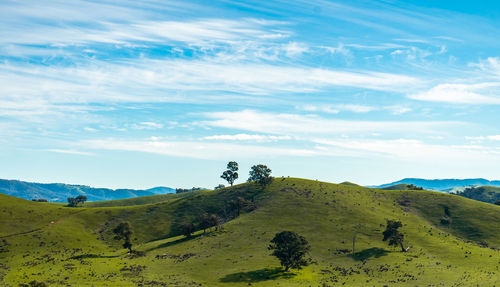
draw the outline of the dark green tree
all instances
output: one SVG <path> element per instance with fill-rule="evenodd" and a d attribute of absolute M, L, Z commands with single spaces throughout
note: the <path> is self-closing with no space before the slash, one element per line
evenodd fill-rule
<path fill-rule="evenodd" d="M 124 240 L 123 247 L 127 249 L 129 249 L 129 253 L 133 252 L 132 251 L 132 244 L 131 239 L 132 233 L 131 226 L 129 222 L 122 222 L 112 231 L 115 235 L 115 240 Z"/>
<path fill-rule="evenodd" d="M 255 165 L 251 167 L 251 169 L 249 173 L 249 177 L 248 182 L 252 182 L 253 181 L 258 183 L 263 187 L 264 187 L 273 181 L 272 180 L 271 174 L 272 170 L 270 169 L 265 165 L 259 164 L 260 165 Z"/>
<path fill-rule="evenodd" d="M 272 239 L 268 249 L 273 251 L 271 255 L 277 257 L 280 261 L 281 265 L 285 267 L 285 272 L 288 272 L 290 268 L 301 269 L 302 266 L 306 266 L 309 260 L 305 259 L 305 255 L 310 251 L 310 247 L 306 239 L 302 236 L 294 232 L 290 231 L 283 231 L 276 234 L 274 238 Z"/>
<path fill-rule="evenodd" d="M 189 238 L 195 230 L 194 225 L 190 222 L 186 222 L 181 225 L 182 234 Z"/>
<path fill-rule="evenodd" d="M 70 197 L 71 198 L 67 198 L 69 208 L 70 207 L 76 207 L 78 204 L 78 200 L 77 202 L 76 198 Z"/>
<path fill-rule="evenodd" d="M 387 224 L 386 229 L 383 233 L 383 237 L 384 235 L 383 241 L 388 241 L 389 245 L 392 246 L 398 246 L 398 244 L 401 248 L 402 252 L 405 252 L 409 250 L 405 248 L 403 244 L 404 238 L 404 234 L 398 230 L 400 229 L 398 228 L 402 227 L 402 223 L 399 221 L 387 220 Z"/>
<path fill-rule="evenodd" d="M 234 161 L 230 161 L 227 165 L 227 170 L 222 173 L 221 178 L 223 178 L 225 180 L 232 186 L 235 180 L 238 179 L 238 173 L 237 171 L 239 170 L 238 163 Z"/>
<path fill-rule="evenodd" d="M 75 198 L 79 205 L 80 203 L 82 204 L 87 201 L 87 197 L 83 195 L 79 195 Z"/>
<path fill-rule="evenodd" d="M 209 214 L 207 213 L 203 213 L 202 215 L 201 213 L 199 220 L 200 218 L 200 229 L 203 229 L 204 234 L 206 233 L 206 229 L 210 228 L 211 224 L 211 219 Z"/>
<path fill-rule="evenodd" d="M 500 205 L 500 200 L 498 200 L 493 203 L 496 205 Z"/>
<path fill-rule="evenodd" d="M 72 197 L 68 198 L 67 199 L 69 208 L 70 207 L 77 207 L 79 204 L 83 204 L 87 199 L 87 197 L 83 195 L 79 195 L 75 198 Z"/>

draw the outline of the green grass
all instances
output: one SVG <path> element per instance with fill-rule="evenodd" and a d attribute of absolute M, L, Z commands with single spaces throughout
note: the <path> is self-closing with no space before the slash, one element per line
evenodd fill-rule
<path fill-rule="evenodd" d="M 277 178 L 263 192 L 258 185 L 245 184 L 213 191 L 203 191 L 176 198 L 170 196 L 97 203 L 83 208 L 69 208 L 48 204 L 31 202 L 7 196 L 0 196 L 0 235 L 9 243 L 0 254 L 0 286 L 14 286 L 34 280 L 44 281 L 53 286 L 124 286 L 152 285 L 205 286 L 315 286 L 428 286 L 468 286 L 472 285 L 491 286 L 500 284 L 498 265 L 500 255 L 498 250 L 482 247 L 477 242 L 500 248 L 500 207 L 452 195 L 426 191 L 389 191 L 344 184 L 335 184 L 292 178 Z M 270 256 L 267 247 L 274 234 L 284 230 L 293 230 L 307 238 L 312 247 L 310 254 L 313 263 L 301 270 L 284 274 L 276 258 Z M 202 212 L 223 214 L 228 202 L 238 197 L 252 200 L 258 208 L 226 223 L 222 232 L 198 233 L 189 239 L 179 235 L 179 225 L 185 221 L 195 221 Z M 145 256 L 130 258 L 117 242 L 112 239 L 111 229 L 122 220 L 129 220 L 135 232 L 134 243 L 137 250 L 145 252 Z M 403 253 L 381 241 L 386 219 L 402 220 L 407 245 L 411 245 L 410 252 Z M 351 254 L 353 232 L 357 233 L 356 254 Z M 440 220 L 446 216 L 452 220 L 444 226 Z"/>

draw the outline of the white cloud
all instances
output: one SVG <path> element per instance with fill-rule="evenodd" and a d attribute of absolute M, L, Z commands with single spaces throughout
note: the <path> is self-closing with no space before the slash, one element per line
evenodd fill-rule
<path fill-rule="evenodd" d="M 207 136 L 202 139 L 209 140 L 217 140 L 240 141 L 247 141 L 268 142 L 272 142 L 284 140 L 289 140 L 293 139 L 289 136 L 279 136 L 269 135 L 249 134 L 237 134 L 233 135 L 219 135 Z"/>
<path fill-rule="evenodd" d="M 475 142 L 481 142 L 487 140 L 496 141 L 500 141 L 500 135 L 492 135 L 488 136 L 480 136 L 474 137 L 466 136 L 465 138 L 468 140 Z"/>
<path fill-rule="evenodd" d="M 225 92 L 233 92 L 241 94 L 265 96 L 281 92 L 293 93 L 300 92 L 307 92 L 335 87 L 352 87 L 388 91 L 402 90 L 420 83 L 418 79 L 406 76 L 366 71 L 349 72 L 337 70 L 283 66 L 268 64 L 249 64 L 218 62 L 210 59 L 189 61 L 183 60 L 143 60 L 130 60 L 122 64 L 117 64 L 95 61 L 91 64 L 74 67 L 43 66 L 0 64 L 0 84 L 3 88 L 0 94 L 0 114 L 16 115 L 22 113 L 50 113 L 56 110 L 62 111 L 70 105 L 72 109 L 88 110 L 88 103 L 185 102 L 207 102 L 227 101 L 228 97 Z M 216 92 L 224 92 L 223 96 L 215 96 L 205 93 L 187 96 L 180 92 L 197 92 L 195 91 Z M 342 107 L 354 111 L 361 111 L 365 108 L 353 106 Z M 59 109 L 56 105 L 66 105 Z"/>
<path fill-rule="evenodd" d="M 419 140 L 409 139 L 381 140 L 343 140 L 315 139 L 314 141 L 319 144 L 344 149 L 349 154 L 357 153 L 357 156 L 363 157 L 367 156 L 371 157 L 375 155 L 392 157 L 399 160 L 408 160 L 416 162 L 428 162 L 429 159 L 436 160 L 448 160 L 452 161 L 463 160 L 477 161 L 484 160 L 490 161 L 492 157 L 500 158 L 500 148 L 476 145 L 445 145 L 429 144 Z"/>
<path fill-rule="evenodd" d="M 408 95 L 409 98 L 422 101 L 443 102 L 461 104 L 500 104 L 500 82 L 486 82 L 488 83 L 466 84 L 441 84 L 434 87 L 427 91 L 415 94 Z"/>
<path fill-rule="evenodd" d="M 276 113 L 268 113 L 251 110 L 245 110 L 234 112 L 222 112 L 206 113 L 205 115 L 209 120 L 203 121 L 202 124 L 213 127 L 224 128 L 254 132 L 286 135 L 309 134 L 331 134 L 372 132 L 398 132 L 402 133 L 411 131 L 413 133 L 436 133 L 438 129 L 453 126 L 463 125 L 463 123 L 457 122 L 432 122 L 404 121 L 354 121 L 334 119 L 329 119 L 311 115 L 307 115 Z"/>
<path fill-rule="evenodd" d="M 407 113 L 412 111 L 412 109 L 408 107 L 398 105 L 395 105 L 391 106 L 387 106 L 382 109 L 389 110 L 392 114 L 396 115 L 399 115 Z"/>
<path fill-rule="evenodd" d="M 283 49 L 288 57 L 294 57 L 302 54 L 308 51 L 309 50 L 307 46 L 308 45 L 302 44 L 304 43 L 291 42 L 283 46 L 282 50 Z"/>
<path fill-rule="evenodd" d="M 130 141 L 117 139 L 105 139 L 103 140 L 92 140 L 80 142 L 80 145 L 90 149 L 105 150 L 130 151 L 152 153 L 168 156 L 203 159 L 248 158 L 260 158 L 286 156 L 310 156 L 317 155 L 318 151 L 310 149 L 305 149 L 285 147 L 276 147 L 252 145 L 246 145 L 215 142 L 175 141 L 143 140 Z"/>
<path fill-rule="evenodd" d="M 159 123 L 151 122 L 140 122 L 142 123 L 132 125 L 132 128 L 139 130 L 152 130 L 159 129 L 163 128 L 164 125 Z"/>
<path fill-rule="evenodd" d="M 57 153 L 69 154 L 76 155 L 80 155 L 91 156 L 95 155 L 94 153 L 81 151 L 68 149 L 49 149 L 46 151 Z"/>

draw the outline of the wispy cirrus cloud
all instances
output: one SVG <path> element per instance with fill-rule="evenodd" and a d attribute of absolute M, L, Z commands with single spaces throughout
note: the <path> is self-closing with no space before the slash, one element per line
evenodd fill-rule
<path fill-rule="evenodd" d="M 278 134 L 328 134 L 379 132 L 395 132 L 404 133 L 408 132 L 415 133 L 437 133 L 441 128 L 465 125 L 465 123 L 449 121 L 434 122 L 426 121 L 370 121 L 348 120 L 325 118 L 314 115 L 308 115 L 281 113 L 269 113 L 252 110 L 244 110 L 235 112 L 221 112 L 205 113 L 206 120 L 201 123 L 206 126 L 265 133 Z"/>
<path fill-rule="evenodd" d="M 496 105 L 500 104 L 500 82 L 486 82 L 488 83 L 464 84 L 440 84 L 424 92 L 408 95 L 409 98 L 422 101 L 443 102 L 461 104 L 468 104 L 477 105 L 492 104 Z"/>
<path fill-rule="evenodd" d="M 260 134 L 235 134 L 233 135 L 215 135 L 203 137 L 204 140 L 212 140 L 235 141 L 246 141 L 267 142 L 274 142 L 284 140 L 290 140 L 293 138 L 289 136 L 262 135 Z"/>

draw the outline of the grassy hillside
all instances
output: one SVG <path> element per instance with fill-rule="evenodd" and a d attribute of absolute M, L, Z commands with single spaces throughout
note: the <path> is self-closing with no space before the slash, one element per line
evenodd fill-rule
<path fill-rule="evenodd" d="M 128 206 L 150 204 L 168 201 L 191 196 L 205 191 L 207 190 L 194 190 L 196 191 L 191 191 L 179 193 L 163 194 L 148 196 L 139 197 L 123 199 L 115 200 L 104 201 L 86 202 L 84 207 L 107 207 Z"/>
<path fill-rule="evenodd" d="M 391 186 L 381 188 L 381 189 L 386 190 L 422 190 L 422 188 L 420 187 L 418 187 L 412 184 L 399 184 Z"/>
<path fill-rule="evenodd" d="M 482 187 L 467 188 L 462 191 L 457 192 L 458 195 L 483 202 L 494 203 L 500 200 L 500 187 L 488 186 L 480 186 Z"/>
<path fill-rule="evenodd" d="M 0 196 L 0 212 L 8 216 L 0 216 L 0 281 L 2 286 L 14 286 L 34 280 L 44 281 L 51 286 L 197 286 L 301 286 L 422 286 L 443 284 L 447 286 L 468 286 L 472 285 L 491 286 L 500 284 L 498 271 L 499 251 L 488 247 L 500 247 L 500 207 L 467 199 L 459 196 L 425 191 L 380 190 L 342 184 L 334 184 L 291 178 L 277 178 L 264 190 L 253 184 L 245 184 L 213 191 L 204 191 L 177 198 L 164 197 L 164 201 L 147 200 L 115 204 L 111 207 L 68 208 L 49 204 L 30 202 L 7 196 Z M 284 274 L 276 258 L 270 256 L 267 247 L 274 234 L 283 230 L 293 230 L 304 236 L 312 246 L 310 254 L 313 264 L 301 270 Z M 186 221 L 197 222 L 199 215 L 204 212 L 213 213 L 229 218 L 227 205 L 240 196 L 254 207 L 226 223 L 222 232 L 213 231 L 204 235 L 199 231 L 189 240 L 180 235 L 179 225 Z M 387 219 L 401 219 L 409 252 L 403 253 L 381 241 L 383 228 Z M 137 250 L 144 252 L 143 256 L 130 257 L 112 237 L 110 230 L 123 220 L 129 221 L 135 231 L 134 246 Z M 351 256 L 352 238 L 356 231 L 356 253 Z"/>

